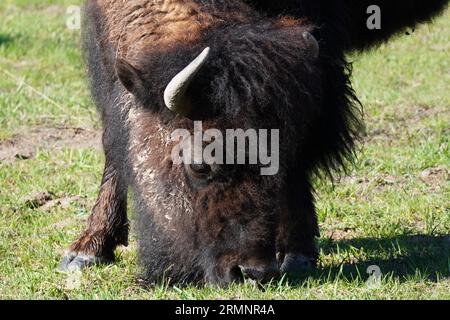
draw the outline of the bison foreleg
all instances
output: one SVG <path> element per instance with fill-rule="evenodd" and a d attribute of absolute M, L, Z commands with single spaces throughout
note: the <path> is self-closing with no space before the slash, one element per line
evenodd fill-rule
<path fill-rule="evenodd" d="M 289 208 L 285 210 L 281 218 L 277 242 L 278 252 L 277 256 L 280 266 L 280 272 L 291 275 L 296 275 L 307 269 L 315 268 L 318 256 L 316 244 L 316 238 L 319 234 L 317 219 L 311 191 L 308 183 L 304 183 L 304 185 L 295 187 L 289 190 L 296 190 L 296 194 L 289 195 Z"/>
<path fill-rule="evenodd" d="M 65 271 L 73 269 L 81 269 L 89 265 L 106 262 L 110 262 L 114 260 L 114 249 L 119 245 L 127 245 L 129 225 L 126 212 L 127 204 L 127 187 L 124 181 L 121 170 L 118 170 L 115 165 L 109 162 L 107 154 L 107 158 L 102 181 L 98 198 L 88 219 L 87 227 L 75 243 L 71 246 L 69 251 L 64 258 L 61 265 L 61 270 Z"/>

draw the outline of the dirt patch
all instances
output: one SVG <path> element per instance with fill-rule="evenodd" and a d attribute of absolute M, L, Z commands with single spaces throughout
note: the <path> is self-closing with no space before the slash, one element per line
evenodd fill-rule
<path fill-rule="evenodd" d="M 358 185 L 358 191 L 365 193 L 368 189 L 381 192 L 388 188 L 394 187 L 399 188 L 403 188 L 408 182 L 406 177 L 402 176 L 396 176 L 388 174 L 382 173 L 378 173 L 370 177 L 365 176 L 351 175 L 346 177 L 342 177 L 340 181 L 343 184 L 354 185 Z"/>
<path fill-rule="evenodd" d="M 76 149 L 83 148 L 92 148 L 97 150 L 101 150 L 101 132 L 93 130 L 81 128 L 63 127 L 28 127 L 17 130 L 18 133 L 12 136 L 12 138 L 0 141 L 0 162 L 12 162 L 20 160 L 25 160 L 33 158 L 40 149 L 55 149 L 72 148 Z"/>
<path fill-rule="evenodd" d="M 449 181 L 450 177 L 450 170 L 444 166 L 440 166 L 438 167 L 429 168 L 421 172 L 419 175 L 420 180 L 429 185 L 439 185 Z"/>
<path fill-rule="evenodd" d="M 351 239 L 355 237 L 355 234 L 354 229 L 350 228 L 343 228 L 345 229 L 328 230 L 324 233 L 324 237 L 333 241 L 338 241 L 347 240 Z"/>
<path fill-rule="evenodd" d="M 33 209 L 38 208 L 45 205 L 49 202 L 54 200 L 55 195 L 51 192 L 39 192 L 39 193 L 27 198 L 24 202 L 24 205 L 29 208 Z"/>
<path fill-rule="evenodd" d="M 426 119 L 449 119 L 450 115 L 448 108 L 440 106 L 419 106 L 399 106 L 393 110 L 384 105 L 379 107 L 386 110 L 386 112 L 377 118 L 368 119 L 367 124 L 368 132 L 367 130 L 366 143 L 378 142 L 388 144 L 397 143 L 403 139 L 409 139 L 414 134 L 420 133 L 429 137 L 437 135 L 436 131 L 424 124 Z M 403 134 L 408 131 L 411 134 Z"/>
<path fill-rule="evenodd" d="M 68 209 L 71 204 L 76 202 L 81 207 L 86 207 L 86 203 L 87 199 L 80 196 L 71 196 L 65 195 L 59 196 L 52 192 L 48 191 L 44 191 L 28 196 L 22 201 L 25 206 L 32 209 L 38 209 L 45 211 L 50 211 L 56 207 L 60 207 L 64 209 Z"/>

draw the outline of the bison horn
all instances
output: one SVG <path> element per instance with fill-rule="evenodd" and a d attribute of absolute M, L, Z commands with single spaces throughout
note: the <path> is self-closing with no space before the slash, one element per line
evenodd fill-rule
<path fill-rule="evenodd" d="M 318 43 L 314 36 L 309 32 L 305 31 L 303 34 L 303 37 L 311 53 L 311 57 L 316 60 L 319 56 L 320 52 L 320 48 Z"/>
<path fill-rule="evenodd" d="M 168 109 L 173 111 L 182 115 L 188 115 L 191 111 L 191 105 L 186 99 L 185 95 L 188 88 L 193 79 L 198 72 L 207 60 L 210 52 L 210 48 L 208 46 L 200 55 L 195 58 L 192 62 L 173 78 L 167 86 L 164 93 L 164 101 Z"/>

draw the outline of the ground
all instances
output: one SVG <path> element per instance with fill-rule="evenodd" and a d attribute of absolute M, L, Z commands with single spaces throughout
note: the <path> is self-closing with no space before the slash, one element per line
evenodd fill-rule
<path fill-rule="evenodd" d="M 69 276 L 56 272 L 62 254 L 83 228 L 95 198 L 102 171 L 103 159 L 100 144 L 99 124 L 95 109 L 89 97 L 79 46 L 79 31 L 66 28 L 66 8 L 79 0 L 3 0 L 0 4 L 0 299 L 137 299 L 220 299 L 224 298 L 241 299 L 415 299 L 450 299 L 450 182 L 449 178 L 450 96 L 450 10 L 432 25 L 424 26 L 367 54 L 353 55 L 355 88 L 365 107 L 366 133 L 354 170 L 333 184 L 325 181 L 317 181 L 318 210 L 322 235 L 319 241 L 321 250 L 319 269 L 299 280 L 285 279 L 267 286 L 262 290 L 250 284 L 232 286 L 228 289 L 160 286 L 149 289 L 142 288 L 137 279 L 135 241 L 127 248 L 118 248 L 116 264 L 91 268 L 79 276 Z M 381 275 L 380 282 L 369 277 L 368 270 Z"/>

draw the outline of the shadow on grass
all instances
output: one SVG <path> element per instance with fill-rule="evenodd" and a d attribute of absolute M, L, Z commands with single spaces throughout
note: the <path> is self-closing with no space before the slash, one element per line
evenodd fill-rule
<path fill-rule="evenodd" d="M 0 34 L 0 46 L 7 45 L 14 41 L 13 37 L 3 34 Z"/>
<path fill-rule="evenodd" d="M 301 285 L 306 278 L 311 278 L 323 283 L 333 281 L 337 279 L 346 279 L 350 281 L 357 279 L 366 280 L 370 277 L 367 271 L 370 266 L 378 266 L 383 276 L 391 276 L 401 282 L 418 275 L 431 281 L 435 281 L 439 278 L 450 278 L 450 236 L 407 235 L 384 238 L 358 238 L 338 241 L 326 240 L 321 240 L 319 245 L 327 259 L 333 259 L 330 267 L 319 268 L 314 272 L 294 278 L 288 278 L 292 285 Z"/>

